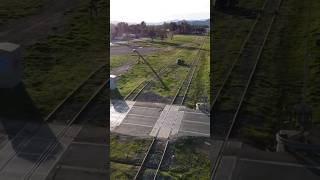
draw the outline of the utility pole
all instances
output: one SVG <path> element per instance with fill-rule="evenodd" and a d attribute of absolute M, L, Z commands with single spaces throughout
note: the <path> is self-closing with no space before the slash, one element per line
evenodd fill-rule
<path fill-rule="evenodd" d="M 168 89 L 167 88 L 164 83 L 160 77 L 156 72 L 145 58 L 135 49 L 133 49 L 133 52 L 137 53 L 138 55 L 144 62 L 152 71 L 155 75 L 156 77 L 161 83 L 164 89 Z"/>

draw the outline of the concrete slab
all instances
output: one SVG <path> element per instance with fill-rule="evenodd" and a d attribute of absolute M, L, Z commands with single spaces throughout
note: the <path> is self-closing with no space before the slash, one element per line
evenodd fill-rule
<path fill-rule="evenodd" d="M 159 104 L 147 103 L 136 102 L 131 108 L 130 110 L 122 120 L 121 124 L 112 130 L 112 132 L 128 135 L 134 136 L 147 137 L 149 136 L 149 134 L 161 113 L 162 109 L 164 106 L 163 104 Z"/>
<path fill-rule="evenodd" d="M 107 130 L 105 127 L 101 127 L 91 126 L 85 125 L 81 130 L 80 132 L 74 140 L 74 142 L 85 142 L 98 143 L 102 143 L 106 144 L 107 138 L 108 138 L 107 134 Z"/>
<path fill-rule="evenodd" d="M 108 161 L 107 148 L 106 146 L 91 145 L 85 144 L 71 144 L 68 149 L 63 156 L 60 161 L 59 164 L 64 165 L 75 166 L 80 167 L 93 168 L 97 169 L 106 170 Z"/>
<path fill-rule="evenodd" d="M 49 173 L 51 168 L 53 168 L 57 160 L 63 153 L 72 141 L 74 137 L 78 134 L 81 129 L 81 126 L 76 125 L 66 128 L 61 126 L 53 125 L 44 125 L 38 129 L 34 136 L 24 138 L 19 136 L 15 138 L 17 140 L 22 139 L 17 147 L 14 145 L 10 146 L 10 142 L 0 153 L 0 172 L 9 178 L 15 178 L 15 174 L 12 172 L 18 173 L 23 177 L 29 175 L 33 175 L 35 179 L 40 179 Z M 49 131 L 49 133 L 45 131 Z"/>
<path fill-rule="evenodd" d="M 170 135 L 174 135 L 179 131 L 181 122 L 183 115 L 183 111 L 179 111 L 180 106 L 172 105 L 167 105 L 162 112 L 153 129 L 150 134 L 150 136 L 152 136 L 162 138 L 169 138 Z"/>
<path fill-rule="evenodd" d="M 226 156 L 222 157 L 220 165 L 218 168 L 215 180 L 232 180 L 234 170 L 236 166 L 237 160 L 238 159 L 234 156 Z"/>
<path fill-rule="evenodd" d="M 141 115 L 136 115 L 128 114 L 124 120 L 123 121 L 124 124 L 137 124 L 142 125 L 149 126 L 153 127 L 156 121 L 157 121 L 157 117 L 150 117 L 152 116 L 147 117 L 142 115 L 140 116 Z"/>
<path fill-rule="evenodd" d="M 47 178 L 47 180 L 68 180 L 72 179 L 81 180 L 105 180 L 109 179 L 109 174 L 106 173 L 108 172 L 102 173 L 104 172 L 88 171 L 84 171 L 81 169 L 72 168 L 62 167 L 57 167 L 50 177 Z"/>
<path fill-rule="evenodd" d="M 316 180 L 320 179 L 320 175 L 319 173 L 320 167 L 316 168 L 311 168 L 304 165 L 298 164 L 283 163 L 281 162 L 253 160 L 249 159 L 239 159 L 235 169 L 234 174 L 232 180 L 271 180 L 269 179 L 276 180 L 281 180 L 285 179 L 296 180 L 306 179 L 307 180 Z"/>
<path fill-rule="evenodd" d="M 144 126 L 137 124 L 127 124 L 123 123 L 118 127 L 113 131 L 113 132 L 126 135 L 132 136 L 145 137 L 149 137 L 149 135 L 153 127 L 154 126 Z"/>
<path fill-rule="evenodd" d="M 130 109 L 130 111 L 125 114 L 122 114 L 119 121 L 117 122 L 121 124 L 110 130 L 116 133 L 135 136 L 140 136 L 145 137 L 150 136 L 162 138 L 166 138 L 176 136 L 203 136 L 207 137 L 210 136 L 210 119 L 209 115 L 195 110 L 189 109 L 183 106 L 169 105 L 159 103 L 141 102 L 136 102 Z"/>
<path fill-rule="evenodd" d="M 199 112 L 201 111 L 192 110 L 188 110 L 184 108 L 184 114 L 183 118 L 181 122 L 181 125 L 178 136 L 201 136 L 210 137 L 210 115 Z"/>

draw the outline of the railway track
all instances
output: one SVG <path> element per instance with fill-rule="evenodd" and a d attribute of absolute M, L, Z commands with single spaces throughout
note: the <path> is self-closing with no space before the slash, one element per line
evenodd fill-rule
<path fill-rule="evenodd" d="M 203 46 L 206 41 L 206 39 L 205 37 L 196 55 L 196 57 L 193 61 L 191 65 L 191 70 L 190 68 L 187 74 L 187 75 L 180 86 L 171 104 L 182 105 L 184 104 L 185 100 L 185 99 L 190 88 L 191 83 L 193 79 L 194 75 L 200 60 L 200 53 Z"/>
<path fill-rule="evenodd" d="M 46 122 L 51 122 L 61 124 L 65 124 L 80 111 L 81 107 L 83 107 L 88 100 L 87 97 L 91 97 L 89 96 L 94 93 L 99 86 L 106 80 L 107 70 L 108 70 L 107 65 L 103 65 L 95 71 L 93 72 L 77 87 L 55 108 L 45 119 Z"/>
<path fill-rule="evenodd" d="M 6 163 L 2 164 L 0 171 L 1 171 L 5 168 L 7 164 L 22 152 L 23 152 L 25 147 L 31 147 L 36 146 L 32 142 L 38 138 L 38 134 L 45 126 L 49 132 L 48 125 L 45 123 L 51 122 L 56 123 L 58 117 L 63 120 L 57 121 L 64 126 L 60 132 L 54 135 L 48 135 L 54 139 L 53 143 L 50 140 L 50 145 L 43 151 L 43 149 L 39 147 L 41 153 L 40 157 L 29 172 L 25 174 L 24 179 L 30 179 L 34 171 L 39 167 L 41 163 L 47 159 L 50 154 L 57 146 L 60 142 L 62 138 L 67 136 L 75 132 L 75 128 L 73 126 L 83 114 L 83 112 L 91 106 L 98 95 L 101 94 L 100 92 L 106 89 L 108 85 L 109 80 L 106 80 L 107 65 L 103 65 L 93 72 L 80 84 L 70 93 L 67 96 L 44 120 L 44 123 L 40 123 L 37 125 L 33 125 L 33 130 L 26 135 L 24 140 L 17 145 L 16 144 L 15 152 L 10 154 L 6 159 Z M 66 110 L 71 106 L 69 105 L 73 103 L 80 97 L 84 98 L 76 108 L 72 108 L 72 111 Z M 19 132 L 23 134 L 27 132 L 23 131 L 30 131 L 25 129 L 28 124 Z M 91 97 L 87 99 L 83 96 L 88 96 Z M 62 112 L 67 113 L 63 114 Z"/>
<path fill-rule="evenodd" d="M 105 81 L 92 95 L 86 103 L 82 107 L 78 113 L 70 120 L 68 121 L 66 125 L 63 129 L 56 137 L 54 140 L 45 150 L 29 172 L 24 176 L 24 180 L 29 180 L 37 169 L 39 168 L 41 164 L 47 160 L 56 149 L 60 142 L 63 137 L 68 136 L 69 132 L 71 131 L 75 131 L 73 128 L 74 125 L 82 127 L 81 126 L 87 121 L 88 121 L 89 116 L 84 116 L 86 111 L 87 111 L 92 108 L 93 108 L 97 101 L 101 99 L 105 99 L 106 96 L 108 92 L 107 89 L 109 88 L 108 86 L 108 82 L 110 81 Z"/>
<path fill-rule="evenodd" d="M 235 125 L 237 120 L 238 115 L 254 75 L 266 42 L 277 14 L 276 13 L 281 5 L 281 0 L 266 0 L 264 4 L 263 10 L 259 15 L 244 45 L 241 49 L 239 56 L 234 62 L 216 95 L 213 101 L 211 114 L 213 117 L 213 121 L 211 124 L 210 132 L 213 139 L 222 140 L 222 144 L 219 148 L 218 153 L 212 167 L 211 179 L 215 179 L 217 170 L 221 162 L 222 155 L 227 142 L 235 129 Z"/>
<path fill-rule="evenodd" d="M 146 154 L 134 178 L 134 180 L 144 179 L 144 178 L 156 180 L 158 176 L 158 174 L 162 166 L 162 164 L 166 155 L 166 152 L 168 148 L 169 143 L 170 139 L 163 139 L 155 137 L 154 138 L 148 149 Z M 198 64 L 200 60 L 200 55 L 201 49 L 203 45 L 205 42 L 206 38 L 205 37 L 201 46 L 200 46 L 195 58 L 192 63 L 192 67 L 189 70 L 185 78 L 181 83 L 179 89 L 178 89 L 176 94 L 173 98 L 170 105 L 182 105 L 189 89 Z"/>
<path fill-rule="evenodd" d="M 139 86 L 137 86 L 123 99 L 128 100 L 135 101 L 139 95 L 140 95 L 142 91 L 150 87 L 151 85 L 151 81 L 152 83 L 153 78 L 151 78 L 147 80 L 144 80 L 137 85 Z M 158 74 L 160 77 L 164 75 L 164 74 L 168 72 L 168 70 L 171 66 L 175 66 L 173 65 L 168 65 L 166 66 L 161 68 L 159 72 L 158 73 Z"/>
<path fill-rule="evenodd" d="M 152 86 L 152 82 L 153 78 L 150 78 L 150 79 L 140 82 L 125 98 L 125 100 L 131 100 L 133 101 L 139 98 L 139 99 L 143 99 L 143 92 L 146 90 L 150 89 Z M 170 73 L 169 70 L 177 67 L 177 66 L 173 64 L 163 67 L 159 72 L 159 76 L 161 77 L 166 74 L 169 73 Z M 192 79 L 190 79 L 187 83 L 182 84 L 187 86 L 182 88 L 178 88 L 183 90 L 180 91 L 187 89 L 189 89 Z M 204 43 L 204 41 L 203 40 L 201 44 L 200 42 L 200 47 L 197 53 L 197 57 Z M 196 61 L 194 60 L 191 65 L 192 69 L 195 65 L 196 66 L 198 65 L 194 63 L 198 61 Z M 180 93 L 179 96 L 176 101 L 180 100 L 179 98 L 183 97 L 182 96 Z M 179 54 L 183 51 L 181 49 L 178 54 Z M 187 91 L 186 91 L 184 96 L 186 96 Z M 195 71 L 195 69 L 192 70 Z M 187 76 L 186 79 L 188 78 Z M 183 100 L 184 102 L 184 97 Z M 189 71 L 188 72 L 189 74 Z M 192 76 L 193 78 L 193 75 Z"/>

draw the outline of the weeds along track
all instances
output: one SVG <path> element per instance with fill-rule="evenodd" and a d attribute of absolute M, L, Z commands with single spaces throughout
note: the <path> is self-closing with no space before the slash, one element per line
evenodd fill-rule
<path fill-rule="evenodd" d="M 46 121 L 55 123 L 64 124 L 66 123 L 75 116 L 86 103 L 91 95 L 95 92 L 100 85 L 105 82 L 107 78 L 108 70 L 107 65 L 102 66 L 92 73 L 77 87 L 54 109 L 46 118 Z"/>
<path fill-rule="evenodd" d="M 191 65 L 191 67 L 188 71 L 187 75 L 183 81 L 182 82 L 171 104 L 182 105 L 184 104 L 185 100 L 189 90 L 198 65 L 200 61 L 200 58 L 201 50 L 206 41 L 206 38 L 204 38 L 204 39 L 196 55 L 196 56 Z"/>
<path fill-rule="evenodd" d="M 27 180 L 32 179 L 32 176 L 46 160 L 50 157 L 53 152 L 57 151 L 57 148 L 60 143 L 64 137 L 68 136 L 68 134 L 72 134 L 75 130 L 76 129 L 82 128 L 83 124 L 90 120 L 91 121 L 90 117 L 91 115 L 90 111 L 98 109 L 96 108 L 98 107 L 101 111 L 101 107 L 102 108 L 106 109 L 103 111 L 107 111 L 105 106 L 108 96 L 108 88 L 109 80 L 102 83 L 97 90 L 93 93 L 89 99 L 73 117 L 68 121 L 67 122 L 66 126 L 58 133 L 53 141 L 46 148 L 41 154 L 39 159 L 35 162 L 33 166 L 24 177 L 24 180 Z M 102 127 L 103 126 L 107 124 L 102 122 L 104 119 L 106 123 L 106 119 L 102 117 L 104 115 L 102 114 L 107 115 L 102 112 L 103 113 L 98 113 L 102 115 L 102 116 L 99 116 L 97 120 L 101 123 Z"/>
<path fill-rule="evenodd" d="M 166 155 L 169 143 L 169 139 L 163 139 L 155 137 L 154 138 L 148 149 L 146 154 L 138 170 L 134 179 L 136 180 L 141 179 L 153 179 L 153 180 L 157 179 L 157 177 L 158 173 L 162 166 L 162 164 Z M 199 49 L 195 58 L 192 63 L 192 65 L 187 74 L 185 78 L 180 85 L 179 89 L 178 89 L 176 94 L 173 98 L 170 105 L 182 105 L 186 96 L 192 80 L 196 70 L 197 64 L 199 63 L 200 59 L 200 51 L 206 40 L 206 37 L 205 37 Z"/>
<path fill-rule="evenodd" d="M 137 85 L 139 86 L 137 86 L 123 99 L 128 100 L 135 101 L 142 91 L 147 88 L 150 87 L 151 83 L 153 79 L 154 78 L 151 78 L 147 80 L 144 80 Z M 164 67 L 162 67 L 158 73 L 158 74 L 160 77 L 164 75 L 166 73 L 168 73 L 169 68 L 173 66 L 172 64 L 170 65 L 168 65 Z"/>
<path fill-rule="evenodd" d="M 150 100 L 149 98 L 150 97 L 146 98 L 147 95 L 144 92 L 151 89 L 154 84 L 152 83 L 154 78 L 150 78 L 149 80 L 143 81 L 127 95 L 125 99 L 128 100 L 140 100 L 149 99 L 149 101 L 153 102 L 157 102 L 159 100 L 156 96 Z M 185 98 L 180 98 L 183 96 L 185 97 L 186 95 L 191 83 L 196 67 L 198 63 L 199 55 L 202 47 L 206 39 L 205 37 L 204 40 L 200 41 L 200 46 L 196 55 L 196 57 L 192 62 L 190 68 L 187 73 L 189 75 L 183 81 L 183 82 L 187 79 L 190 80 L 185 83 L 184 83 L 179 87 L 179 93 L 180 91 L 186 94 L 182 95 L 182 93 L 177 94 L 180 95 L 179 96 L 176 101 L 180 100 L 181 101 L 183 99 L 183 102 Z M 173 72 L 177 69 L 178 65 L 172 64 L 161 68 L 159 72 L 159 76 L 162 77 L 165 75 Z M 182 53 L 182 50 L 180 50 L 177 56 L 181 53 Z M 182 87 L 180 87 L 184 85 L 186 86 Z M 183 91 L 186 90 L 188 90 L 187 91 Z M 191 74 L 189 73 L 192 72 Z"/>
<path fill-rule="evenodd" d="M 169 140 L 164 139 L 160 139 L 154 138 L 151 144 L 148 149 L 147 153 L 142 162 L 133 180 L 148 179 L 152 180 L 151 179 L 155 180 L 157 177 L 158 171 L 159 171 L 165 155 L 168 147 L 169 141 Z"/>
<path fill-rule="evenodd" d="M 213 80 L 213 86 L 211 89 L 214 98 L 219 92 L 219 88 L 223 85 L 224 81 L 222 80 L 227 79 L 235 64 L 240 57 L 243 50 L 259 18 L 258 14 L 258 10 L 252 10 L 252 14 L 255 16 L 250 17 L 246 17 L 250 19 L 253 17 L 255 17 L 253 22 L 251 23 L 249 28 L 245 29 L 245 33 L 241 39 L 239 39 L 241 44 L 239 48 L 237 45 L 236 50 L 234 46 L 230 46 L 234 48 L 229 49 L 229 43 L 234 44 L 238 44 L 238 41 L 234 42 L 237 36 L 241 37 L 241 28 L 233 25 L 228 29 L 221 30 L 221 32 L 217 31 L 218 35 L 213 36 L 213 41 L 214 41 L 212 50 L 214 65 L 212 68 L 214 73 Z M 263 5 L 258 9 L 261 11 L 263 10 L 266 4 L 266 0 Z M 240 26 L 246 26 L 242 19 Z M 221 17 L 220 21 L 224 21 L 225 17 Z M 232 37 L 229 33 L 233 33 Z M 220 22 L 223 23 L 225 22 Z"/>
<path fill-rule="evenodd" d="M 281 0 L 266 0 L 264 6 L 263 11 L 259 15 L 242 50 L 238 59 L 234 63 L 218 92 L 213 102 L 211 116 L 212 114 L 213 119 L 210 130 L 213 139 L 223 140 L 223 142 L 219 149 L 217 158 L 213 165 L 211 180 L 215 178 L 216 171 L 220 163 L 226 143 L 234 130 L 238 114 L 243 102 L 255 72 L 257 65 L 259 62 L 264 46 L 267 40 L 274 21 L 281 3 Z"/>

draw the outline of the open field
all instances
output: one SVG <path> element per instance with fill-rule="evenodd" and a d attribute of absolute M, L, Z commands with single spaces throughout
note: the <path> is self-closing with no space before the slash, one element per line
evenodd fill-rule
<path fill-rule="evenodd" d="M 133 163 L 141 163 L 144 156 L 153 139 L 149 138 L 143 138 L 145 139 L 133 137 L 121 135 L 111 134 L 110 137 L 110 148 L 111 146 L 110 153 L 110 157 L 111 161 L 127 161 Z"/>
<path fill-rule="evenodd" d="M 91 18 L 88 13 L 87 4 L 87 0 L 83 0 L 78 4 L 76 9 L 65 14 L 65 18 L 70 19 L 68 27 L 64 33 L 48 35 L 48 37 L 26 48 L 23 54 L 23 81 L 26 86 L 27 90 L 35 103 L 43 115 L 48 114 L 62 99 L 88 76 L 92 72 L 102 65 L 107 63 L 108 56 L 107 49 L 107 42 L 108 34 L 104 31 L 106 23 L 106 19 L 105 15 L 107 9 L 105 1 L 100 1 L 99 6 L 100 13 L 98 17 Z"/>
<path fill-rule="evenodd" d="M 215 25 L 213 29 L 213 39 L 212 56 L 214 65 L 212 72 L 214 73 L 213 78 L 213 97 L 215 97 L 216 93 L 220 86 L 227 73 L 228 69 L 231 67 L 232 63 L 237 57 L 244 41 L 249 33 L 255 21 L 257 15 L 257 11 L 263 7 L 263 0 L 256 1 L 246 0 L 239 0 L 239 7 L 245 11 L 243 13 L 239 12 L 224 12 L 215 10 L 214 13 L 215 17 L 214 21 Z"/>
<path fill-rule="evenodd" d="M 250 89 L 250 93 L 242 112 L 242 119 L 246 119 L 245 121 L 246 127 L 241 129 L 241 133 L 243 137 L 258 145 L 262 148 L 268 148 L 272 149 L 275 141 L 275 133 L 281 129 L 298 129 L 298 125 L 294 120 L 294 106 L 301 102 L 301 98 L 303 95 L 304 71 L 304 62 L 309 61 L 308 79 L 307 80 L 306 102 L 313 107 L 313 119 L 315 123 L 319 123 L 319 93 L 318 79 L 319 65 L 316 61 L 319 56 L 319 49 L 316 44 L 317 36 L 319 32 L 319 26 L 316 19 L 319 19 L 320 13 L 316 10 L 320 7 L 320 3 L 316 1 L 309 2 L 285 1 L 282 5 L 279 16 L 276 20 L 262 57 L 255 80 Z M 309 52 L 311 57 L 306 57 Z"/>
<path fill-rule="evenodd" d="M 204 38 L 209 39 L 208 37 L 203 36 L 179 35 L 175 35 L 173 40 L 168 39 L 163 41 L 159 40 L 155 40 L 152 42 L 151 40 L 145 39 L 138 41 L 133 41 L 129 42 L 130 46 L 139 47 L 154 47 L 158 50 L 143 55 L 158 73 L 162 68 L 167 67 L 163 76 L 162 79 L 168 89 L 163 89 L 162 85 L 156 79 L 152 84 L 154 85 L 150 88 L 146 89 L 144 93 L 153 95 L 165 98 L 169 98 L 174 96 L 183 79 L 185 78 L 191 64 L 197 57 L 198 48 L 199 48 L 204 40 Z M 122 74 L 117 83 L 120 92 L 122 96 L 125 96 L 136 87 L 138 83 L 153 77 L 151 70 L 143 63 L 138 63 L 138 57 L 133 54 L 132 52 L 128 51 L 128 54 L 120 55 L 111 55 L 111 69 L 117 68 L 129 64 L 132 66 L 126 73 Z M 186 66 L 175 65 L 177 58 L 184 59 Z M 208 61 L 209 54 L 204 55 L 200 57 L 206 59 L 200 62 Z M 206 85 L 205 87 L 209 87 L 209 83 L 204 79 Z M 207 71 L 210 67 L 209 65 L 204 67 Z M 209 42 L 207 41 L 207 51 Z M 208 88 L 207 88 L 206 92 L 209 92 Z M 139 48 L 137 48 L 138 52 Z"/>
<path fill-rule="evenodd" d="M 44 4 L 48 2 L 50 0 L 22 0 L 24 1 L 18 0 L 2 0 L 0 6 L 0 25 L 1 25 L 5 24 L 11 20 L 20 18 L 38 13 L 40 9 L 44 6 Z"/>
<path fill-rule="evenodd" d="M 245 99 L 243 106 L 238 117 L 237 127 L 240 128 L 237 132 L 235 136 L 243 141 L 261 149 L 275 151 L 275 134 L 282 129 L 299 129 L 299 128 L 294 116 L 294 106 L 301 102 L 301 97 L 305 94 L 307 103 L 313 107 L 313 119 L 315 127 L 319 122 L 319 61 L 319 46 L 317 42 L 319 38 L 319 25 L 317 20 L 320 14 L 317 10 L 320 4 L 315 1 L 302 1 L 298 2 L 289 0 L 282 3 L 278 14 L 273 25 L 254 76 Z M 213 48 L 213 57 L 216 58 L 214 69 L 218 76 L 214 77 L 216 86 L 214 90 L 217 90 L 232 61 L 236 58 L 242 43 L 249 31 L 250 27 L 254 23 L 254 18 L 246 18 L 241 14 L 232 14 L 225 12 L 217 12 L 216 25 L 214 31 L 217 36 Z M 247 9 L 259 9 L 262 5 L 263 1 L 246 1 L 242 0 L 239 5 Z M 306 58 L 308 62 L 307 67 L 307 78 L 304 78 L 304 67 Z M 305 81 L 307 85 L 305 93 L 303 93 L 303 85 Z"/>
<path fill-rule="evenodd" d="M 209 150 L 210 146 L 204 143 L 207 141 L 209 142 L 209 140 L 204 138 L 198 138 L 189 137 L 181 139 L 171 142 L 169 148 L 168 153 L 171 158 L 171 162 L 166 162 L 163 164 L 169 164 L 166 169 L 161 171 L 160 176 L 169 177 L 175 179 L 206 179 L 208 178 L 210 173 L 210 169 Z"/>

